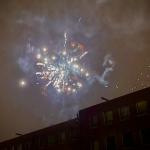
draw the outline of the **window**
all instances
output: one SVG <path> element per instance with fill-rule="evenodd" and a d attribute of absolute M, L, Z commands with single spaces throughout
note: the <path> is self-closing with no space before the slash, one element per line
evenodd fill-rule
<path fill-rule="evenodd" d="M 113 112 L 112 111 L 108 111 L 103 114 L 104 118 L 105 125 L 106 124 L 112 124 L 113 118 Z"/>
<path fill-rule="evenodd" d="M 95 113 L 95 115 L 92 115 L 90 119 L 90 125 L 93 127 L 97 127 L 98 123 L 98 117 Z"/>
<path fill-rule="evenodd" d="M 39 137 L 32 137 L 31 144 L 31 148 L 32 146 L 34 150 L 35 149 L 38 147 L 39 147 L 40 143 L 38 142 L 40 142 Z"/>
<path fill-rule="evenodd" d="M 79 136 L 79 129 L 77 128 L 71 128 L 70 130 L 70 134 L 71 138 L 78 138 Z"/>
<path fill-rule="evenodd" d="M 51 135 L 49 136 L 48 137 L 48 144 L 55 144 L 56 142 L 56 137 Z"/>
<path fill-rule="evenodd" d="M 129 108 L 130 107 L 126 106 L 119 109 L 119 114 L 120 120 L 125 120 L 129 118 L 130 110 L 129 112 Z"/>
<path fill-rule="evenodd" d="M 94 150 L 99 150 L 99 141 L 94 141 Z"/>
<path fill-rule="evenodd" d="M 30 142 L 28 141 L 24 143 L 24 148 L 25 150 L 29 150 L 31 147 Z"/>
<path fill-rule="evenodd" d="M 60 143 L 64 143 L 66 140 L 66 133 L 64 132 L 62 132 L 60 136 Z"/>
<path fill-rule="evenodd" d="M 39 143 L 40 147 L 44 147 L 44 146 L 48 145 L 48 135 L 41 135 L 40 138 L 39 142 L 41 143 Z M 31 143 L 28 143 L 29 145 L 30 148 Z"/>
<path fill-rule="evenodd" d="M 92 142 L 91 145 L 91 150 L 99 150 L 100 149 L 99 145 L 99 141 L 97 140 L 96 140 Z"/>
<path fill-rule="evenodd" d="M 147 112 L 147 101 L 141 101 L 136 104 L 137 113 L 142 114 Z"/>
<path fill-rule="evenodd" d="M 17 150 L 22 150 L 22 144 L 20 144 L 17 146 Z"/>
<path fill-rule="evenodd" d="M 132 147 L 134 143 L 133 139 L 132 134 L 131 132 L 125 132 L 127 133 L 123 133 L 123 145 L 126 147 Z"/>
<path fill-rule="evenodd" d="M 15 150 L 14 144 L 13 146 L 12 144 L 11 150 Z"/>
<path fill-rule="evenodd" d="M 141 132 L 142 143 L 145 144 L 150 144 L 150 128 L 144 128 L 146 129 L 142 129 Z"/>
<path fill-rule="evenodd" d="M 115 137 L 113 136 L 109 136 L 111 137 L 107 137 L 107 142 L 106 140 L 107 144 L 107 150 L 116 150 L 116 148 Z"/>

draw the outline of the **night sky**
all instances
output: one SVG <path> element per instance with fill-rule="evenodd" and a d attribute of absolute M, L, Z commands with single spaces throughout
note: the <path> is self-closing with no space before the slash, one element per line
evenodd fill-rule
<path fill-rule="evenodd" d="M 0 79 L 0 111 L 0 141 L 15 137 L 15 132 L 23 134 L 61 122 L 73 118 L 80 109 L 102 102 L 101 97 L 105 97 L 110 99 L 145 88 L 150 86 L 150 0 L 62 0 L 1 0 L 0 9 L 0 62 L 1 66 Z M 88 80 L 76 95 L 59 94 L 51 87 L 47 90 L 47 94 L 44 96 L 40 86 L 36 84 L 34 73 L 35 73 L 35 67 L 28 52 L 29 47 L 33 48 L 51 47 L 55 49 L 60 48 L 64 40 L 64 32 L 67 32 L 69 39 L 83 43 L 88 53 L 83 61 L 84 66 L 88 69 L 92 77 Z"/>

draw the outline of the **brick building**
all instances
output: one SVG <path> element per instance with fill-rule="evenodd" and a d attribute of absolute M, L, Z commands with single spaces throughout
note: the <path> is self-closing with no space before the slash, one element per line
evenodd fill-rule
<path fill-rule="evenodd" d="M 91 150 L 127 150 L 125 149 L 134 150 L 150 150 L 150 94 L 150 88 L 149 88 L 117 98 L 85 109 L 79 111 L 81 130 L 82 149 Z"/>
<path fill-rule="evenodd" d="M 13 139 L 0 143 L 0 150 L 47 150 L 51 149 L 56 150 L 78 150 L 79 148 L 79 127 L 79 123 L 77 119 L 73 119 L 56 125 L 33 132 L 28 134 L 17 137 L 18 138 Z"/>

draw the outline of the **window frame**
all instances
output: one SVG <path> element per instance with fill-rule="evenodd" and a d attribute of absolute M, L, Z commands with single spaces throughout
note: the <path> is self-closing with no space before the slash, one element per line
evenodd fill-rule
<path fill-rule="evenodd" d="M 130 115 L 130 107 L 128 106 L 123 106 L 119 108 L 118 109 L 119 117 L 120 121 L 124 121 L 129 119 Z M 127 108 L 128 109 L 127 113 L 128 111 L 127 115 L 122 115 L 124 114 L 122 110 L 124 109 Z"/>
<path fill-rule="evenodd" d="M 89 126 L 93 128 L 97 128 L 99 123 L 99 117 L 97 113 L 95 113 L 89 116 Z"/>
<path fill-rule="evenodd" d="M 143 129 L 149 129 L 150 131 L 150 128 L 142 128 L 141 130 L 140 128 L 140 132 L 139 130 L 140 134 L 141 144 L 146 145 L 150 145 L 150 143 L 146 144 L 148 143 L 144 143 L 142 132 Z M 150 140 L 150 139 L 149 138 L 149 140 Z"/>
<path fill-rule="evenodd" d="M 124 147 L 129 148 L 134 147 L 134 140 L 133 133 L 130 131 L 126 131 L 128 132 L 123 132 L 122 137 L 122 143 Z M 124 135 L 129 133 L 130 135 L 131 133 L 132 143 L 131 145 L 125 145 L 124 140 Z"/>
<path fill-rule="evenodd" d="M 100 141 L 97 139 L 93 139 L 91 142 L 90 146 L 90 150 L 100 150 Z M 95 144 L 98 144 L 98 149 L 95 149 Z"/>
<path fill-rule="evenodd" d="M 140 115 L 144 115 L 148 113 L 148 101 L 144 100 L 140 101 L 139 100 L 136 104 L 136 111 L 137 115 L 142 116 Z M 142 111 L 142 108 L 139 107 L 141 102 L 141 106 L 144 101 L 145 102 L 145 106 Z"/>
<path fill-rule="evenodd" d="M 109 135 L 111 136 L 107 136 L 106 139 L 106 150 L 109 150 L 111 149 L 108 149 L 108 138 L 114 137 L 112 138 L 114 138 L 114 142 L 115 148 L 111 150 L 117 150 L 115 149 L 117 149 L 117 145 L 115 135 Z"/>
<path fill-rule="evenodd" d="M 104 124 L 109 125 L 111 125 L 114 119 L 113 112 L 114 111 L 111 110 L 103 112 L 103 116 Z M 113 119 L 107 119 L 109 118 L 108 115 L 109 117 L 108 113 L 111 112 L 111 118 Z"/>

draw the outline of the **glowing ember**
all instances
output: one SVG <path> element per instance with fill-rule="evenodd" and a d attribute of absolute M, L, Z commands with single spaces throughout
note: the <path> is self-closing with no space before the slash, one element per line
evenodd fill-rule
<path fill-rule="evenodd" d="M 27 83 L 24 79 L 21 79 L 19 82 L 19 86 L 23 88 L 24 87 L 28 84 Z"/>

